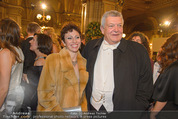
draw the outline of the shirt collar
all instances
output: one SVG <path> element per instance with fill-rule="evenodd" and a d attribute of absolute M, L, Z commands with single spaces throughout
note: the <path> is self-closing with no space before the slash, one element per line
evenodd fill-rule
<path fill-rule="evenodd" d="M 128 46 L 130 43 L 129 42 L 132 42 L 128 40 L 126 40 L 123 38 L 121 39 L 120 44 L 118 45 L 117 50 L 120 50 L 121 52 L 125 52 Z M 98 48 L 99 50 L 100 46 L 102 46 L 102 44 L 104 39 L 104 37 L 97 39 L 93 41 L 96 43 L 92 46 L 92 49 Z M 95 41 L 96 41 L 96 42 Z M 99 48 L 98 48 L 99 47 Z"/>
<path fill-rule="evenodd" d="M 103 50 L 108 50 L 109 49 L 113 50 L 117 48 L 120 43 L 119 41 L 117 44 L 110 45 L 106 40 L 103 40 L 102 46 Z"/>

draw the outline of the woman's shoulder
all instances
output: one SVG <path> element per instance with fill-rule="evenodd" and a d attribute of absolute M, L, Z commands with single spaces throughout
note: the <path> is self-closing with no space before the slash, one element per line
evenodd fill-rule
<path fill-rule="evenodd" d="M 0 59 L 1 63 L 13 62 L 11 63 L 14 64 L 15 62 L 15 58 L 13 54 L 9 49 L 5 48 L 1 50 L 0 53 Z"/>
<path fill-rule="evenodd" d="M 178 69 L 177 71 L 178 67 L 178 61 L 176 61 L 174 62 L 165 69 L 161 74 L 162 77 L 166 77 L 167 79 L 167 77 L 172 78 L 170 77 L 178 76 Z"/>
<path fill-rule="evenodd" d="M 178 71 L 177 68 L 178 70 L 178 60 L 174 62 L 166 69 L 169 70 L 174 70 Z"/>
<path fill-rule="evenodd" d="M 9 55 L 10 56 L 11 55 L 11 51 L 9 49 L 5 48 L 3 48 L 5 49 L 1 48 L 0 53 L 1 56 L 8 56 Z"/>

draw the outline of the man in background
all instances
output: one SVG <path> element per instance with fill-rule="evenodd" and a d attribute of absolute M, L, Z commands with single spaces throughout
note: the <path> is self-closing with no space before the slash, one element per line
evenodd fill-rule
<path fill-rule="evenodd" d="M 31 22 L 27 25 L 27 29 L 26 31 L 28 35 L 26 39 L 27 40 L 22 41 L 21 46 L 24 56 L 25 59 L 24 60 L 23 76 L 23 80 L 27 82 L 28 84 L 27 74 L 26 76 L 28 68 L 31 66 L 33 66 L 34 62 L 35 57 L 36 59 L 36 54 L 32 51 L 30 49 L 30 45 L 29 41 L 32 40 L 35 33 L 41 33 L 41 28 L 39 24 L 35 22 Z"/>

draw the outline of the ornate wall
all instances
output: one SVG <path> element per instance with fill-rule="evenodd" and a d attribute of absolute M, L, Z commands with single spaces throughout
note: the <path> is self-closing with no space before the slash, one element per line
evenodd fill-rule
<path fill-rule="evenodd" d="M 23 0 L 14 0 L 9 3 L 9 0 L 4 0 L 4 2 L 0 2 L 0 19 L 7 18 L 5 17 L 12 18 L 15 20 L 20 24 L 18 25 L 21 25 L 22 13 L 22 11 L 25 9 L 21 6 L 22 4 L 21 5 L 22 1 Z"/>
<path fill-rule="evenodd" d="M 60 31 L 61 26 L 66 22 L 73 22 L 77 24 L 79 26 L 81 26 L 81 9 L 82 7 L 81 0 L 40 0 L 42 1 L 36 0 L 2 0 L 2 2 L 0 2 L 0 19 L 7 18 L 12 18 L 17 21 L 22 28 L 23 32 L 25 32 L 27 24 L 30 22 L 34 21 L 39 23 L 42 27 L 43 25 L 48 26 L 53 26 L 58 34 Z M 42 3 L 45 2 L 47 6 L 47 8 L 45 11 L 45 15 L 49 14 L 51 16 L 51 20 L 47 23 L 41 23 L 36 17 L 37 14 L 42 14 L 41 3 Z"/>
<path fill-rule="evenodd" d="M 103 13 L 109 10 L 115 10 L 122 11 L 124 18 L 125 22 L 124 28 L 124 32 L 128 35 L 135 30 L 140 30 L 148 35 L 150 39 L 153 37 L 162 37 L 158 34 L 160 19 L 161 14 L 166 13 L 165 17 L 170 17 L 170 19 L 174 19 L 174 24 L 176 24 L 177 20 L 177 14 L 176 10 L 178 10 L 177 4 L 178 2 L 175 0 L 148 0 L 151 2 L 145 2 L 141 0 L 85 0 L 0 0 L 0 19 L 10 17 L 16 20 L 21 26 L 23 31 L 25 32 L 27 24 L 32 21 L 38 22 L 40 25 L 51 26 L 55 28 L 58 34 L 62 25 L 66 22 L 74 22 L 81 27 L 82 33 L 85 33 L 87 25 L 91 22 L 95 21 L 99 23 Z M 40 6 L 42 2 L 45 2 L 47 6 L 45 13 L 51 15 L 51 20 L 47 23 L 40 23 L 36 16 L 40 12 L 42 15 L 42 10 Z M 178 26 L 175 25 L 169 29 L 171 33 L 177 30 Z"/>
<path fill-rule="evenodd" d="M 32 21 L 38 22 L 41 26 L 45 25 L 46 26 L 53 26 L 56 30 L 57 33 L 59 33 L 62 26 L 66 22 L 73 22 L 77 24 L 77 25 L 81 27 L 83 33 L 85 33 L 86 28 L 89 23 L 93 21 L 101 22 L 100 21 L 101 17 L 104 12 L 106 11 L 115 9 L 116 10 L 121 11 L 121 8 L 119 3 L 118 2 L 117 4 L 118 0 L 40 0 L 42 1 L 36 0 L 2 0 L 2 2 L 0 2 L 0 19 L 8 17 L 10 17 L 14 19 L 21 25 L 23 32 L 25 32 L 27 24 Z M 47 8 L 45 11 L 45 15 L 49 14 L 51 16 L 51 20 L 47 23 L 41 23 L 36 17 L 36 15 L 43 12 L 40 5 L 44 2 L 45 2 L 47 6 Z M 82 14 L 81 10 L 84 10 L 84 13 Z M 83 8 L 84 3 L 85 4 L 85 8 Z"/>

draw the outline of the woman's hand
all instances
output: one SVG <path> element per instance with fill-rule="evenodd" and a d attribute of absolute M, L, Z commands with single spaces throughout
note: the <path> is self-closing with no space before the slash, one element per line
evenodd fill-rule
<path fill-rule="evenodd" d="M 162 102 L 156 101 L 155 106 L 151 109 L 150 118 L 151 119 L 156 119 L 156 117 L 155 117 L 162 109 L 167 103 L 168 102 Z"/>
<path fill-rule="evenodd" d="M 150 115 L 150 119 L 156 119 L 156 116 L 158 113 L 159 112 L 151 111 Z"/>

